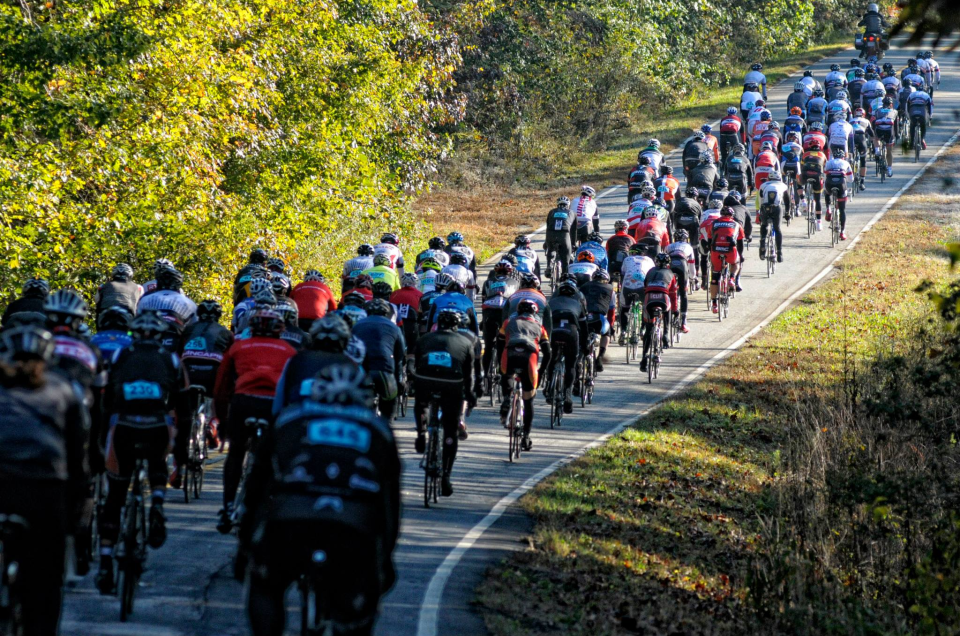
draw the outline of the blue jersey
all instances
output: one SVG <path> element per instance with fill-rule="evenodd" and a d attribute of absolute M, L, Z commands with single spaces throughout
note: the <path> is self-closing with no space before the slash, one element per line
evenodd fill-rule
<path fill-rule="evenodd" d="M 782 129 L 784 133 L 795 132 L 803 133 L 805 128 L 805 121 L 801 116 L 795 115 L 790 115 L 785 120 Z"/>
<path fill-rule="evenodd" d="M 118 352 L 131 344 L 133 340 L 132 336 L 127 332 L 116 330 L 100 331 L 91 338 L 91 344 L 95 345 L 101 352 L 103 360 L 108 363 L 112 361 Z"/>
<path fill-rule="evenodd" d="M 594 241 L 588 241 L 581 244 L 576 253 L 578 255 L 583 252 L 589 252 L 593 254 L 595 259 L 595 264 L 601 269 L 608 270 L 608 257 L 606 251 L 601 244 Z"/>
<path fill-rule="evenodd" d="M 473 333 L 478 334 L 477 321 L 476 314 L 473 301 L 465 295 L 455 292 L 446 292 L 434 298 L 430 311 L 429 324 L 430 326 L 434 325 L 441 310 L 451 308 L 457 310 L 461 315 L 461 322 L 463 326 L 468 326 Z"/>

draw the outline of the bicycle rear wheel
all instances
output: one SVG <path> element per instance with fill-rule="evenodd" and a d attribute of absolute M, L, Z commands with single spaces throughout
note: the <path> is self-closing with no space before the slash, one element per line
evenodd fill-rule
<path fill-rule="evenodd" d="M 914 127 L 912 136 L 915 156 L 915 163 L 920 161 L 919 160 L 921 149 L 921 142 L 922 142 L 919 123 Z"/>

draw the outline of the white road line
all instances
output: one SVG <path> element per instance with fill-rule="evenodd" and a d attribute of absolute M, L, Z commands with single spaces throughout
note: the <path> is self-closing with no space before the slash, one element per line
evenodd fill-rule
<path fill-rule="evenodd" d="M 637 422 L 662 403 L 698 379 L 708 370 L 730 355 L 834 270 L 836 263 L 857 244 L 863 233 L 869 231 L 899 200 L 902 196 L 927 170 L 936 160 L 954 144 L 960 135 L 959 129 L 942 147 L 881 209 L 861 230 L 855 238 L 817 275 L 794 293 L 750 331 L 678 382 L 655 403 L 644 408 L 636 415 L 621 422 L 582 448 L 560 459 L 529 478 L 518 487 L 497 502 L 486 516 L 468 531 L 444 559 L 429 582 L 419 612 L 417 636 L 438 636 L 440 604 L 447 581 L 467 551 L 472 548 L 488 528 L 492 526 L 513 503 L 544 479 L 565 465 L 604 443 L 627 427 Z M 621 186 L 614 186 L 600 195 L 604 195 Z"/>

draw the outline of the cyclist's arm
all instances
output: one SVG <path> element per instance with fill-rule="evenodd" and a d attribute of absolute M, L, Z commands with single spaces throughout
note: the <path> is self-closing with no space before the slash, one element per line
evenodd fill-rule
<path fill-rule="evenodd" d="M 232 396 L 236 380 L 235 366 L 232 353 L 234 348 L 232 346 L 224 355 L 223 359 L 217 373 L 214 389 L 214 395 L 215 409 L 218 419 L 222 422 L 226 422 L 228 413 L 229 403 Z"/>
<path fill-rule="evenodd" d="M 464 358 L 461 370 L 463 381 L 463 397 L 472 408 L 476 403 L 476 397 L 473 388 L 474 384 L 473 380 L 474 368 L 474 348 L 471 346 L 466 348 L 467 355 Z"/>

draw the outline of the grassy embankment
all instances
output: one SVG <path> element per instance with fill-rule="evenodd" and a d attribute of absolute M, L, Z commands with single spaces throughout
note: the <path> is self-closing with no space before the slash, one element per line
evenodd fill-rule
<path fill-rule="evenodd" d="M 550 207 L 561 193 L 575 197 L 579 183 L 590 183 L 599 190 L 610 185 L 623 182 L 627 172 L 634 163 L 638 149 L 651 137 L 659 138 L 666 149 L 671 149 L 704 123 L 718 119 L 731 104 L 738 104 L 742 86 L 734 85 L 693 94 L 685 103 L 648 118 L 641 118 L 633 123 L 632 131 L 604 151 L 576 156 L 561 174 L 546 175 L 542 183 L 484 187 L 465 192 L 441 187 L 420 197 L 413 207 L 441 233 L 445 234 L 454 229 L 462 231 L 481 258 L 487 258 L 513 239 L 518 232 L 531 231 L 541 226 Z M 849 36 L 836 41 L 812 47 L 806 51 L 766 63 L 764 71 L 771 86 L 801 68 L 849 47 Z"/>
<path fill-rule="evenodd" d="M 948 152 L 840 264 L 836 276 L 819 286 L 696 384 L 664 404 L 615 439 L 549 478 L 521 503 L 536 521 L 529 548 L 491 571 L 478 593 L 478 602 L 494 635 L 571 634 L 630 634 L 825 633 L 820 625 L 833 624 L 835 633 L 862 633 L 850 626 L 867 618 L 902 626 L 873 633 L 912 632 L 906 608 L 911 606 L 903 581 L 931 544 L 929 509 L 911 510 L 917 498 L 943 514 L 943 494 L 922 491 L 938 478 L 928 461 L 956 462 L 955 452 L 930 448 L 917 429 L 901 440 L 899 425 L 881 431 L 865 430 L 884 418 L 862 419 L 850 405 L 850 386 L 861 386 L 860 407 L 885 391 L 869 385 L 872 360 L 911 349 L 920 319 L 930 311 L 930 303 L 913 289 L 925 278 L 942 285 L 949 277 L 943 243 L 957 240 L 960 217 L 960 147 Z M 778 588 L 768 596 L 796 596 L 765 615 L 755 613 L 759 578 Z M 900 502 L 893 503 L 867 493 L 894 475 L 909 475 L 896 488 Z M 815 539 L 780 523 L 788 514 L 816 530 Z M 956 386 L 952 406 L 941 412 L 956 425 Z M 840 591 L 828 604 L 820 589 Z M 938 468 L 955 475 L 956 463 Z"/>

